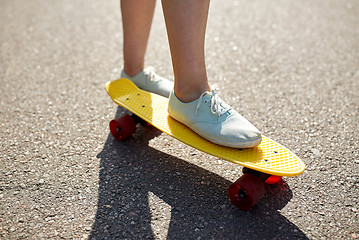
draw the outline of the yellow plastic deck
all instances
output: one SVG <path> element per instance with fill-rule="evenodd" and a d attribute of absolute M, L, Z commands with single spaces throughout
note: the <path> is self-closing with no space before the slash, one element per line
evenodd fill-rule
<path fill-rule="evenodd" d="M 285 147 L 264 136 L 260 145 L 254 148 L 246 149 L 238 149 L 221 146 L 210 142 L 200 136 L 184 125 L 175 120 L 169 116 L 167 111 L 168 99 L 158 95 L 141 90 L 128 79 L 119 79 L 106 83 L 106 90 L 114 102 L 119 105 L 137 115 L 160 130 L 167 134 L 192 147 L 217 157 L 249 168 L 273 175 L 282 176 L 295 176 L 300 174 L 304 171 L 305 166 L 301 159 Z"/>

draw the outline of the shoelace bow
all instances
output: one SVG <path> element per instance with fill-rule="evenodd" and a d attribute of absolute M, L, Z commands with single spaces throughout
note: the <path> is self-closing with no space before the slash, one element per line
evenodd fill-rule
<path fill-rule="evenodd" d="M 216 91 L 212 90 L 211 103 L 210 107 L 211 113 L 215 115 L 218 114 L 218 118 L 219 118 L 228 111 L 231 109 L 225 104 L 220 104 L 223 102 L 218 96 L 215 92 Z M 197 112 L 202 102 L 202 98 L 207 94 L 207 92 L 203 92 L 205 93 L 202 93 L 198 101 L 196 108 L 195 114 L 197 114 Z M 209 101 L 205 100 L 205 104 L 206 103 Z"/>
<path fill-rule="evenodd" d="M 149 67 L 146 69 L 146 73 L 147 72 L 149 77 L 149 81 L 154 82 L 155 82 L 159 81 L 158 77 L 157 79 L 154 71 L 154 68 L 153 67 Z"/>

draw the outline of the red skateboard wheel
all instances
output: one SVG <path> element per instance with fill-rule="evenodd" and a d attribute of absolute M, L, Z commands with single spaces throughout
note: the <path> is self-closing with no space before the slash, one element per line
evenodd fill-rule
<path fill-rule="evenodd" d="M 109 125 L 111 133 L 115 139 L 121 141 L 132 135 L 136 132 L 136 124 L 134 120 L 130 115 L 126 114 L 122 116 L 111 121 L 110 121 Z"/>
<path fill-rule="evenodd" d="M 265 182 L 265 183 L 270 184 L 275 184 L 279 182 L 282 178 L 283 177 L 279 176 L 271 175 Z"/>
<path fill-rule="evenodd" d="M 228 194 L 230 199 L 234 205 L 242 210 L 249 210 L 265 195 L 265 190 L 263 182 L 257 177 L 252 174 L 248 173 L 241 177 L 228 188 Z"/>

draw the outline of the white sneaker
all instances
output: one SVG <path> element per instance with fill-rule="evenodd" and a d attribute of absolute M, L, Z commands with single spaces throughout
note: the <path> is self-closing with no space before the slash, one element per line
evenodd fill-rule
<path fill-rule="evenodd" d="M 169 115 L 178 121 L 184 124 L 203 137 L 212 142 L 224 146 L 236 148 L 250 148 L 258 145 L 261 141 L 261 133 L 246 119 L 236 111 L 234 110 L 221 99 L 216 94 L 214 91 L 210 92 L 204 92 L 199 99 L 189 103 L 184 103 L 179 100 L 172 91 L 169 98 L 169 104 L 168 109 Z"/>
<path fill-rule="evenodd" d="M 167 98 L 169 97 L 171 91 L 173 90 L 174 84 L 173 82 L 160 76 L 156 74 L 153 67 L 148 67 L 133 77 L 128 76 L 123 69 L 121 73 L 121 78 L 125 78 L 129 79 L 134 83 L 141 89 L 147 91 L 163 96 Z"/>

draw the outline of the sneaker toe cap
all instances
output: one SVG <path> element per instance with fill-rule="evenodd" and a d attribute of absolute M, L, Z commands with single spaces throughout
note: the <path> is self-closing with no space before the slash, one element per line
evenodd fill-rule
<path fill-rule="evenodd" d="M 206 129 L 199 127 L 198 128 L 200 135 L 204 136 L 209 140 L 220 145 L 237 148 L 248 148 L 256 146 L 261 142 L 261 133 L 252 125 L 241 126 L 239 125 L 225 124 L 220 125 L 216 124 L 207 124 Z"/>
<path fill-rule="evenodd" d="M 261 142 L 261 133 L 252 125 L 250 126 L 242 127 L 240 126 L 228 128 L 227 129 L 223 127 L 221 130 L 221 132 L 220 136 L 222 136 L 222 140 L 226 142 L 228 142 L 228 146 L 243 148 L 253 147 L 257 145 Z"/>

